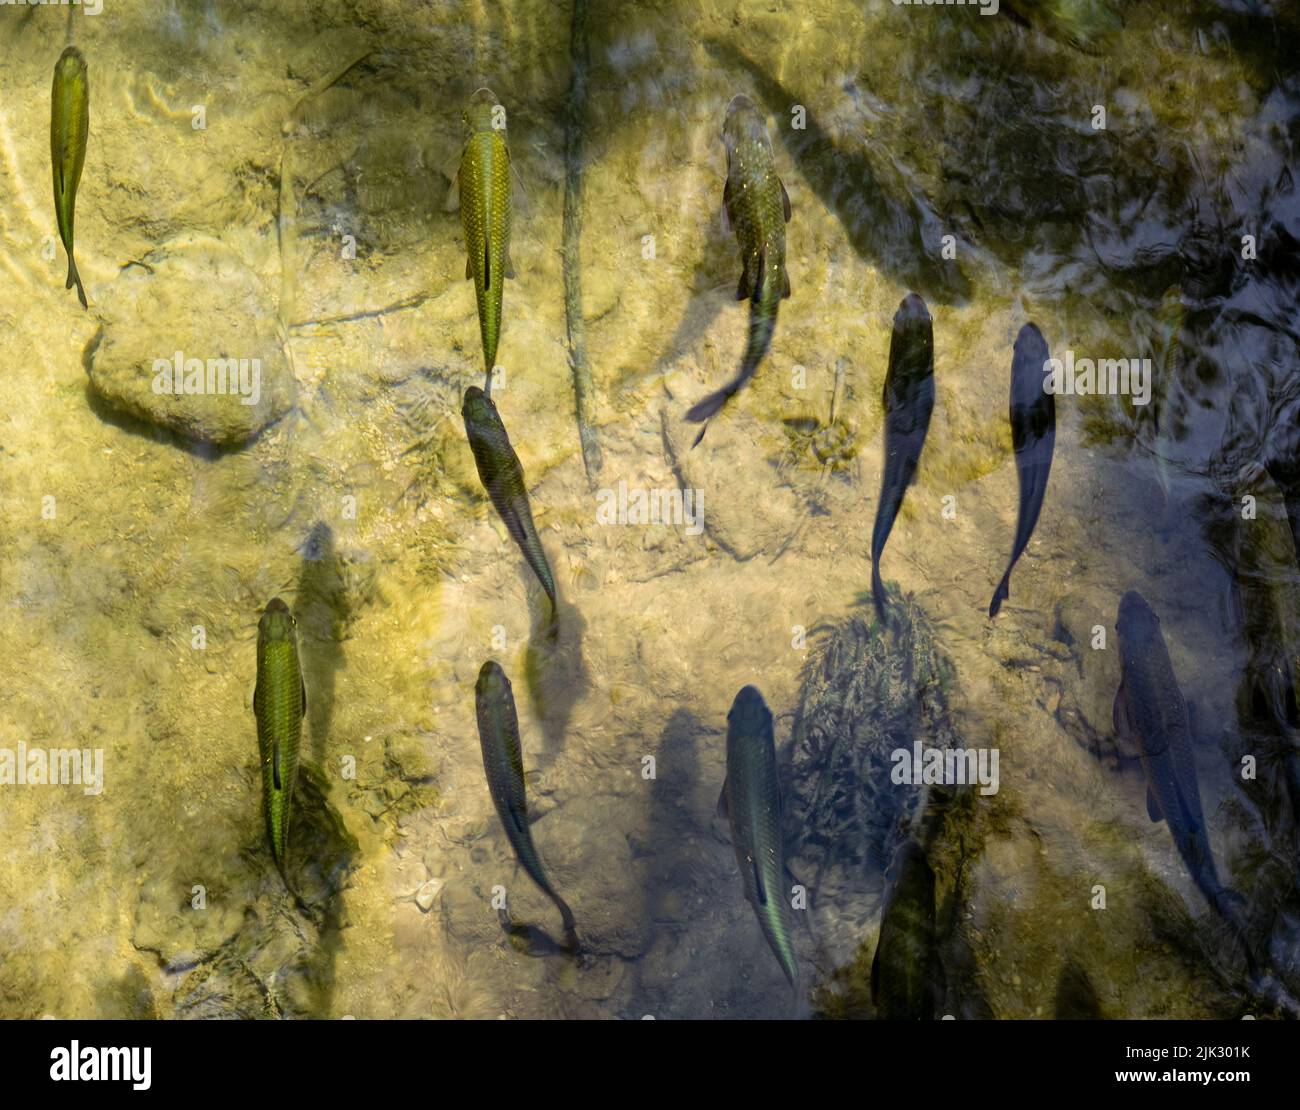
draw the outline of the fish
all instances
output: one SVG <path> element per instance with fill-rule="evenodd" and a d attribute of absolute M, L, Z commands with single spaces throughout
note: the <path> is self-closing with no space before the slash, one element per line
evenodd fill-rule
<path fill-rule="evenodd" d="M 476 683 L 476 716 L 485 772 L 492 800 L 518 862 L 541 891 L 549 897 L 561 914 L 565 933 L 571 948 L 577 945 L 575 919 L 570 907 L 552 886 L 533 841 L 529 823 L 519 727 L 511 683 L 498 663 L 490 660 L 483 664 Z"/>
<path fill-rule="evenodd" d="M 1010 396 L 1010 419 L 1019 485 L 1019 509 L 1013 549 L 1007 568 L 993 595 L 989 609 L 990 619 L 998 614 L 1003 601 L 1009 597 L 1009 579 L 1017 561 L 1026 548 L 1041 513 L 1052 464 L 1056 427 L 1054 394 L 1044 388 L 1049 351 L 1039 329 L 1028 322 L 1020 331 L 1014 347 Z"/>
<path fill-rule="evenodd" d="M 486 392 L 472 385 L 464 394 L 462 412 L 469 441 L 481 481 L 499 515 L 550 599 L 553 615 L 556 611 L 557 597 L 553 576 L 534 524 L 525 485 L 522 466 L 511 444 L 494 402 Z"/>
<path fill-rule="evenodd" d="M 1188 705 L 1178 684 L 1157 616 L 1140 593 L 1130 590 L 1121 598 L 1115 627 L 1119 635 L 1121 679 L 1113 704 L 1113 721 L 1117 734 L 1130 740 L 1138 751 L 1147 786 L 1146 810 L 1151 821 L 1165 822 L 1191 878 L 1211 906 L 1243 939 L 1245 934 L 1238 913 L 1243 897 L 1221 884 L 1208 839 L 1193 753 L 1193 729 Z"/>
<path fill-rule="evenodd" d="M 747 343 L 738 374 L 726 385 L 694 405 L 687 413 L 688 422 L 702 423 L 717 413 L 752 377 L 770 348 L 781 300 L 790 296 L 791 288 L 787 267 L 785 225 L 791 218 L 790 198 L 775 168 L 774 155 L 764 119 L 751 99 L 739 93 L 728 104 L 722 134 L 727 156 L 727 172 L 722 205 L 740 248 L 742 270 L 735 298 L 751 300 Z"/>
<path fill-rule="evenodd" d="M 500 336 L 504 279 L 516 277 L 509 252 L 512 216 L 510 162 L 503 111 L 491 90 L 482 87 L 473 94 L 463 114 L 465 144 L 458 173 L 461 221 L 467 252 L 465 277 L 474 281 L 486 375 L 485 389 L 489 390 Z"/>
<path fill-rule="evenodd" d="M 294 787 L 297 776 L 302 729 L 307 703 L 298 645 L 296 622 L 286 603 L 277 596 L 269 601 L 259 622 L 257 646 L 257 675 L 253 701 L 262 767 L 264 812 L 274 858 L 282 873 L 285 867 Z"/>
<path fill-rule="evenodd" d="M 945 994 L 944 973 L 938 954 L 935 901 L 935 880 L 924 851 L 916 841 L 909 838 L 896 849 L 889 868 L 890 881 L 882 914 L 879 938 L 871 967 L 871 995 L 879 1018 L 886 1020 L 933 1020 Z"/>
<path fill-rule="evenodd" d="M 782 830 L 782 812 L 773 729 L 773 718 L 760 692 L 750 684 L 739 691 L 729 712 L 726 748 L 726 774 L 718 806 L 719 815 L 729 821 L 732 842 L 746 894 L 766 939 L 789 983 L 798 993 L 800 980 L 789 915 L 790 906 L 784 892 L 786 871 Z"/>
<path fill-rule="evenodd" d="M 905 168 L 887 144 L 872 136 L 869 129 L 843 134 L 821 122 L 836 110 L 813 86 L 789 87 L 728 41 L 705 38 L 702 45 L 721 68 L 745 72 L 769 113 L 788 116 L 792 105 L 808 107 L 802 127 L 780 126 L 776 133 L 806 183 L 839 222 L 851 247 L 871 268 L 941 304 L 966 304 L 974 290 L 960 263 L 946 248 L 949 235 L 961 232 L 937 212 L 914 175 Z M 967 244 L 959 238 L 956 254 L 965 257 Z"/>
<path fill-rule="evenodd" d="M 88 303 L 74 257 L 74 226 L 76 195 L 84 164 L 89 130 L 89 86 L 86 60 L 77 47 L 68 45 L 55 65 L 51 97 L 51 153 L 54 199 L 59 234 L 68 256 L 68 271 L 65 289 L 76 287 L 81 305 L 86 308 Z"/>
<path fill-rule="evenodd" d="M 883 619 L 886 609 L 886 598 L 879 567 L 880 559 L 909 485 L 913 483 L 929 426 L 935 399 L 932 320 L 923 299 L 915 293 L 908 293 L 894 316 L 888 368 L 883 393 L 885 416 L 885 457 L 880 495 L 872 533 L 872 594 L 878 616 Z"/>

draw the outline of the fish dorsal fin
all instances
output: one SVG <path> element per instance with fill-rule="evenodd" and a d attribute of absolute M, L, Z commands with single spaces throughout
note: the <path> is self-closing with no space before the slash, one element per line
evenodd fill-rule
<path fill-rule="evenodd" d="M 465 277 L 467 281 L 473 278 L 472 264 L 472 258 L 467 257 L 465 269 Z"/>
<path fill-rule="evenodd" d="M 259 675 L 255 688 L 253 698 L 253 708 L 255 715 L 260 714 L 261 709 L 262 689 Z"/>
<path fill-rule="evenodd" d="M 1146 798 L 1146 803 L 1148 815 L 1152 822 L 1161 822 L 1163 819 L 1159 806 L 1151 789 L 1148 787 Z"/>
<path fill-rule="evenodd" d="M 785 299 L 791 297 L 791 285 L 788 271 L 783 267 L 781 272 L 782 274 L 782 298 Z"/>
<path fill-rule="evenodd" d="M 485 237 L 484 246 L 484 289 L 490 289 L 492 283 L 491 278 L 490 245 Z"/>
<path fill-rule="evenodd" d="M 787 223 L 791 220 L 792 212 L 791 203 L 784 183 L 778 177 L 778 184 L 780 189 L 783 209 L 784 219 Z"/>
<path fill-rule="evenodd" d="M 272 756 L 273 783 L 276 790 L 282 790 L 280 747 L 278 742 L 273 745 Z"/>

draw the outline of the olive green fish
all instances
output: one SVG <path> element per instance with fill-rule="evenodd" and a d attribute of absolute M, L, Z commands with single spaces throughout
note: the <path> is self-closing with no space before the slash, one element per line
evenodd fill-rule
<path fill-rule="evenodd" d="M 771 143 L 763 117 L 748 96 L 736 95 L 728 106 L 723 132 L 727 155 L 727 175 L 724 190 L 724 210 L 740 247 L 742 270 L 736 297 L 751 301 L 747 344 L 739 372 L 727 385 L 694 405 L 686 415 L 690 422 L 705 422 L 750 380 L 770 347 L 781 299 L 790 296 L 791 289 L 786 264 L 785 225 L 792 215 L 788 194 L 776 171 Z"/>
<path fill-rule="evenodd" d="M 458 175 L 461 218 L 467 253 L 465 279 L 474 279 L 488 387 L 495 362 L 500 333 L 504 279 L 515 277 L 509 251 L 511 216 L 510 156 L 506 138 L 504 111 L 491 91 L 482 87 L 474 93 L 463 115 L 466 140 Z"/>
<path fill-rule="evenodd" d="M 748 685 L 739 692 L 728 715 L 725 780 L 718 806 L 719 812 L 729 820 L 731 836 L 747 899 L 752 905 L 764 935 L 792 987 L 798 992 L 799 970 L 791 935 L 782 832 L 782 813 L 771 712 L 757 688 Z"/>
<path fill-rule="evenodd" d="M 303 719 L 306 712 L 306 696 L 298 649 L 296 623 L 287 605 L 278 596 L 269 602 L 259 622 L 257 649 L 257 678 L 253 701 L 263 773 L 264 810 L 274 858 L 283 872 L 285 864 L 293 790 L 297 772 Z"/>
<path fill-rule="evenodd" d="M 522 466 L 511 444 L 494 402 L 482 389 L 472 385 L 465 392 L 462 409 L 467 434 L 481 481 L 498 513 L 546 592 L 554 612 L 556 605 L 556 590 L 550 568 L 534 525 L 525 485 Z"/>
<path fill-rule="evenodd" d="M 561 914 L 565 932 L 571 946 L 576 946 L 575 920 L 570 908 L 550 883 L 532 838 L 529 824 L 519 728 L 511 684 L 500 666 L 490 659 L 481 668 L 476 685 L 476 716 L 485 771 L 492 800 L 519 863 L 541 891 L 551 899 Z"/>
<path fill-rule="evenodd" d="M 65 288 L 76 286 L 81 306 L 89 307 L 74 258 L 74 224 L 76 193 L 84 165 L 89 129 L 89 89 L 86 61 L 76 46 L 67 46 L 55 66 L 51 98 L 51 153 L 55 204 L 59 234 L 68 255 L 68 274 Z"/>
<path fill-rule="evenodd" d="M 943 968 L 938 956 L 936 934 L 934 876 L 921 846 L 909 838 L 896 850 L 889 869 L 890 882 L 882 915 L 879 938 L 871 969 L 871 990 L 878 1017 L 885 1020 L 933 1020 L 945 993 Z"/>

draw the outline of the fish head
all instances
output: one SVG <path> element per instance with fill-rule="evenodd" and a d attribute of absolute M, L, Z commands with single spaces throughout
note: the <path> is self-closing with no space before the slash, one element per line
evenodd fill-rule
<path fill-rule="evenodd" d="M 462 118 L 467 136 L 479 132 L 498 130 L 505 135 L 504 110 L 498 115 L 496 111 L 500 103 L 495 94 L 489 88 L 481 87 L 473 93 L 463 113 Z M 496 127 L 496 119 L 500 119 L 501 127 Z"/>
<path fill-rule="evenodd" d="M 1046 364 L 1049 358 L 1049 351 L 1042 333 L 1034 323 L 1028 322 L 1020 329 L 1014 347 L 1014 358 L 1037 366 L 1047 373 Z"/>
<path fill-rule="evenodd" d="M 1116 628 L 1122 640 L 1131 640 L 1137 643 L 1153 634 L 1159 635 L 1159 619 L 1141 594 L 1131 589 L 1122 598 L 1117 612 Z"/>
<path fill-rule="evenodd" d="M 753 101 L 745 94 L 738 94 L 730 100 L 727 108 L 722 133 L 724 142 L 729 151 L 738 145 L 748 142 L 769 143 L 765 119 Z"/>
<path fill-rule="evenodd" d="M 905 362 L 908 377 L 926 373 L 933 365 L 933 338 L 932 319 L 925 302 L 918 294 L 911 292 L 903 299 L 893 319 L 890 354 L 891 373 L 896 359 Z"/>
<path fill-rule="evenodd" d="M 511 685 L 501 666 L 495 660 L 488 660 L 481 667 L 476 683 L 476 698 L 479 704 L 486 704 L 496 700 L 502 693 L 512 697 Z"/>
<path fill-rule="evenodd" d="M 287 604 L 278 596 L 269 601 L 259 622 L 259 640 L 266 642 L 287 640 L 293 638 L 296 628 L 296 622 Z"/>
<path fill-rule="evenodd" d="M 489 396 L 478 386 L 471 386 L 465 391 L 462 407 L 462 416 L 467 423 L 481 424 L 499 419 L 495 405 Z"/>
<path fill-rule="evenodd" d="M 762 734 L 772 729 L 772 715 L 759 691 L 753 685 L 747 685 L 738 694 L 728 715 L 728 721 L 733 731 L 744 735 Z"/>
<path fill-rule="evenodd" d="M 87 69 L 87 64 L 81 51 L 75 46 L 69 45 L 64 50 L 56 64 L 56 76 L 65 79 L 72 76 L 84 77 Z"/>

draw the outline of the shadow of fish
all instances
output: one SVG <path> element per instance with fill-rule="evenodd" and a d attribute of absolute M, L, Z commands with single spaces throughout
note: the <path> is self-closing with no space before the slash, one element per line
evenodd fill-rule
<path fill-rule="evenodd" d="M 465 145 L 458 173 L 460 213 L 467 254 L 465 277 L 474 281 L 486 373 L 485 388 L 489 388 L 500 334 L 504 280 L 515 276 L 509 252 L 512 214 L 511 203 L 510 155 L 506 140 L 505 112 L 490 89 L 480 88 L 474 93 L 462 117 L 465 130 Z"/>
<path fill-rule="evenodd" d="M 1041 512 L 1052 464 L 1056 426 L 1054 395 L 1044 389 L 1049 353 L 1042 335 L 1034 324 L 1028 322 L 1019 332 L 1013 355 L 1010 397 L 1010 419 L 1019 485 L 1019 505 L 1016 532 L 1011 556 L 1006 570 L 990 602 L 989 617 L 997 616 L 1003 601 L 1009 597 L 1009 580 L 1016 563 L 1028 544 Z"/>
<path fill-rule="evenodd" d="M 928 430 L 935 399 L 932 321 L 924 302 L 916 293 L 910 293 L 902 302 L 894 317 L 888 368 L 883 395 L 885 414 L 885 456 L 881 490 L 872 533 L 872 594 L 878 616 L 883 619 L 886 609 L 886 599 L 879 567 L 880 559 L 909 485 L 914 481 L 919 459 Z"/>
<path fill-rule="evenodd" d="M 782 127 L 777 131 L 807 181 L 825 205 L 837 215 L 856 254 L 900 283 L 920 290 L 939 303 L 963 303 L 969 299 L 972 287 L 956 260 L 942 258 L 943 238 L 949 231 L 923 197 L 915 196 L 898 169 L 885 154 L 877 155 L 867 142 L 857 149 L 850 143 L 833 141 L 810 110 L 802 128 Z M 725 65 L 738 67 L 750 75 L 758 93 L 772 113 L 785 114 L 792 104 L 808 105 L 811 100 L 790 90 L 751 59 L 729 44 L 706 38 L 704 44 L 709 53 Z"/>
<path fill-rule="evenodd" d="M 1094 988 L 1086 972 L 1070 959 L 1064 964 L 1058 977 L 1054 1003 L 1054 1020 L 1103 1020 L 1103 1014 Z"/>
<path fill-rule="evenodd" d="M 533 841 L 529 824 L 521 747 L 516 708 L 511 685 L 502 668 L 495 661 L 487 661 L 481 668 L 476 685 L 476 715 L 485 772 L 492 800 L 518 861 L 539 889 L 551 899 L 560 913 L 569 947 L 577 948 L 575 920 L 569 907 L 550 883 Z"/>
<path fill-rule="evenodd" d="M 692 407 L 686 415 L 689 422 L 703 422 L 718 412 L 733 395 L 746 385 L 769 350 L 781 300 L 790 296 L 791 291 L 786 262 L 785 225 L 792 215 L 788 194 L 776 171 L 771 144 L 764 119 L 748 96 L 736 95 L 729 103 L 723 128 L 723 138 L 727 154 L 727 175 L 723 193 L 724 211 L 740 247 L 742 271 L 736 294 L 737 300 L 751 300 L 747 344 L 739 372 L 728 384 Z"/>
<path fill-rule="evenodd" d="M 75 286 L 82 306 L 89 307 L 74 259 L 74 229 L 76 194 L 85 159 L 89 125 L 89 93 L 87 67 L 84 57 L 76 47 L 68 45 L 55 66 L 51 97 L 51 152 L 54 198 L 59 234 L 68 255 L 68 271 L 65 289 Z"/>
<path fill-rule="evenodd" d="M 890 883 L 886 894 L 878 941 L 871 968 L 871 994 L 878 1017 L 885 1020 L 933 1020 L 946 992 L 943 967 L 938 955 L 935 900 L 935 880 L 924 851 L 916 841 L 909 838 L 898 847 L 889 868 Z"/>
<path fill-rule="evenodd" d="M 522 466 L 511 444 L 494 402 L 482 389 L 472 385 L 465 392 L 462 410 L 467 435 L 481 481 L 499 515 L 547 594 L 554 615 L 556 611 L 556 590 L 552 574 L 533 521 L 525 484 Z"/>
<path fill-rule="evenodd" d="M 746 686 L 738 693 L 728 714 L 726 775 L 717 810 L 729 822 L 732 842 L 745 890 L 766 939 L 797 996 L 799 989 L 799 971 L 792 939 L 788 902 L 783 892 L 786 874 L 782 830 L 781 806 L 772 715 L 756 687 Z"/>
<path fill-rule="evenodd" d="M 1237 909 L 1245 902 L 1239 894 L 1224 887 L 1218 876 L 1205 825 L 1192 747 L 1193 733 L 1189 708 L 1179 688 L 1157 616 L 1139 593 L 1129 590 L 1120 602 L 1115 626 L 1120 640 L 1121 682 L 1113 703 L 1113 722 L 1117 733 L 1137 747 L 1147 786 L 1147 814 L 1153 822 L 1164 820 L 1192 879 L 1212 907 L 1243 941 L 1246 936 Z M 1245 945 L 1247 960 L 1254 965 L 1250 946 Z"/>

